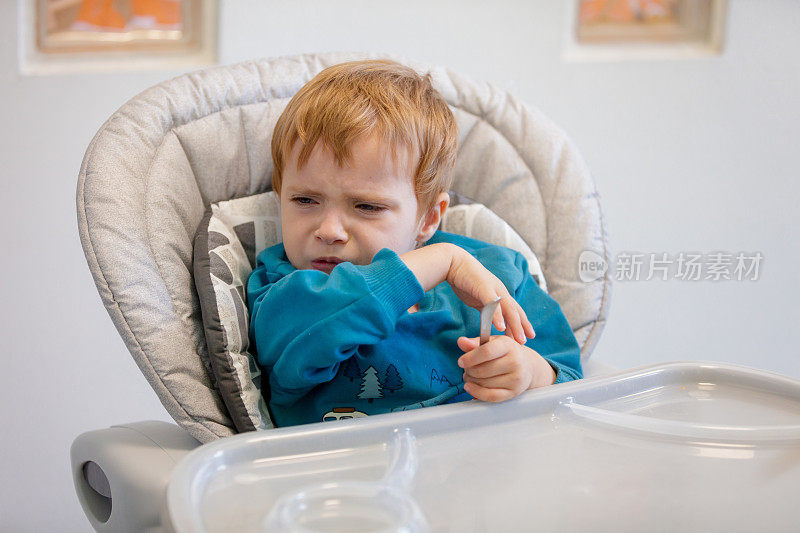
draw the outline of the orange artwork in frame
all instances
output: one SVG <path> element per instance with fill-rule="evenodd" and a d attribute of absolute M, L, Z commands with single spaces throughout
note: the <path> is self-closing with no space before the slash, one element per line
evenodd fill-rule
<path fill-rule="evenodd" d="M 84 52 L 104 52 L 125 51 L 148 52 L 191 52 L 199 49 L 203 12 L 200 0 L 36 0 L 36 44 L 39 52 L 49 54 Z"/>

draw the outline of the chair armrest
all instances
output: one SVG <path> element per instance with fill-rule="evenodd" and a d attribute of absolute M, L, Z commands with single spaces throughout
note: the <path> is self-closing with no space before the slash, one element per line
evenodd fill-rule
<path fill-rule="evenodd" d="M 158 531 L 162 530 L 161 513 L 167 483 L 173 469 L 182 458 L 201 444 L 177 425 L 160 421 L 142 421 L 84 433 L 77 437 L 73 443 L 70 451 L 74 485 L 81 505 L 92 526 L 97 532 Z"/>

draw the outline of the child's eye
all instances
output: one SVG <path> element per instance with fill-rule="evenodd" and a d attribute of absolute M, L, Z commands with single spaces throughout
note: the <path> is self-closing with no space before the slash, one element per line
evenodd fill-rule
<path fill-rule="evenodd" d="M 368 204 L 357 204 L 356 207 L 358 209 L 365 212 L 374 213 L 380 212 L 386 209 L 385 207 L 376 205 Z"/>
<path fill-rule="evenodd" d="M 306 197 L 293 197 L 292 201 L 301 205 L 310 205 L 314 203 L 315 203 L 313 199 Z"/>

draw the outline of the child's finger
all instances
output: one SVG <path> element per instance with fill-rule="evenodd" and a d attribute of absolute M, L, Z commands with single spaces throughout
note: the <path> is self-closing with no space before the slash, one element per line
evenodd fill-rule
<path fill-rule="evenodd" d="M 510 373 L 516 369 L 515 363 L 513 359 L 508 357 L 502 357 L 465 369 L 464 374 L 464 380 L 475 378 L 484 379 L 496 377 Z"/>
<path fill-rule="evenodd" d="M 465 337 L 459 337 L 457 340 L 457 344 L 460 349 L 465 352 L 471 351 L 476 348 L 480 345 L 480 338 L 478 337 L 471 338 Z"/>
<path fill-rule="evenodd" d="M 502 300 L 500 305 L 495 310 L 493 317 L 493 323 L 498 331 L 506 331 L 506 323 L 504 317 L 504 313 L 502 304 Z"/>
<path fill-rule="evenodd" d="M 513 337 L 519 344 L 524 345 L 527 340 L 524 330 L 520 314 L 521 310 L 518 305 L 516 307 L 520 310 L 515 309 L 511 319 L 512 326 L 511 328 L 513 332 Z"/>
<path fill-rule="evenodd" d="M 465 372 L 465 382 L 477 384 L 485 388 L 496 389 L 502 389 L 513 390 L 513 376 L 511 373 L 507 373 L 496 376 L 481 378 L 473 376 L 466 371 Z"/>
<path fill-rule="evenodd" d="M 513 395 L 512 391 L 505 389 L 497 389 L 484 387 L 472 382 L 467 382 L 464 386 L 465 391 L 476 399 L 489 402 L 500 402 L 511 398 Z"/>
<path fill-rule="evenodd" d="M 515 302 L 518 310 L 518 316 L 520 323 L 520 327 L 523 337 L 522 344 L 535 337 L 535 332 L 532 325 L 525 312 L 521 305 L 517 302 Z"/>
<path fill-rule="evenodd" d="M 530 339 L 536 338 L 535 337 L 535 331 L 531 323 L 527 317 L 526 315 L 524 322 L 523 323 L 526 334 L 526 336 Z"/>
<path fill-rule="evenodd" d="M 504 315 L 506 320 L 507 327 L 505 334 L 515 340 L 520 344 L 524 345 L 527 340 L 522 322 L 524 316 L 524 312 L 519 304 L 509 296 L 502 301 Z"/>
<path fill-rule="evenodd" d="M 467 368 L 504 356 L 508 351 L 508 346 L 504 336 L 493 336 L 487 344 L 480 345 L 461 356 L 456 363 L 462 368 Z"/>
<path fill-rule="evenodd" d="M 522 306 L 517 302 L 516 303 L 519 311 L 519 315 L 522 328 L 526 337 L 531 339 L 535 337 L 535 332 L 533 326 L 528 318 L 526 313 Z"/>
<path fill-rule="evenodd" d="M 465 372 L 465 382 L 473 383 L 486 388 L 507 390 L 511 391 L 512 396 L 516 396 L 530 387 L 529 379 L 523 374 L 513 371 L 498 375 L 484 378 L 476 377 L 469 373 L 472 369 Z"/>

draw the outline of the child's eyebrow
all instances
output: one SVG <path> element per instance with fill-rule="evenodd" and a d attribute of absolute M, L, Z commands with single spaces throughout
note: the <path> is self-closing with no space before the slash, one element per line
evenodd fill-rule
<path fill-rule="evenodd" d="M 394 202 L 391 198 L 379 196 L 375 196 L 364 194 L 357 196 L 350 196 L 349 199 L 353 201 L 359 202 L 374 203 L 381 204 L 394 205 Z"/>
<path fill-rule="evenodd" d="M 348 195 L 348 199 L 352 201 L 393 205 L 394 205 L 394 201 L 391 197 L 387 197 L 365 193 L 364 194 L 352 195 Z M 305 188 L 289 187 L 291 188 L 287 188 L 287 194 L 295 194 L 313 196 L 319 196 L 322 194 L 313 189 Z"/>
<path fill-rule="evenodd" d="M 289 194 L 313 195 L 319 195 L 319 193 L 313 189 L 305 188 L 290 187 L 285 191 Z"/>

